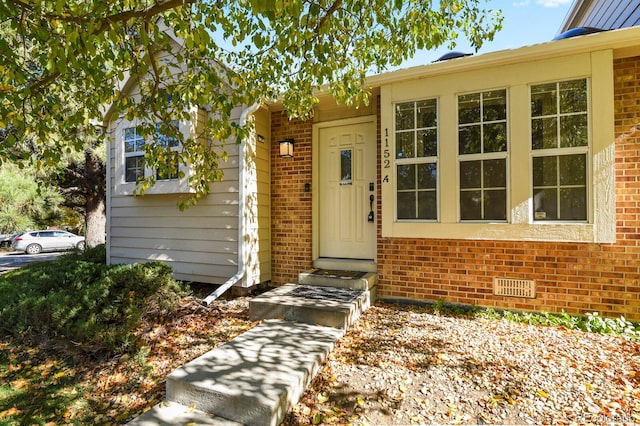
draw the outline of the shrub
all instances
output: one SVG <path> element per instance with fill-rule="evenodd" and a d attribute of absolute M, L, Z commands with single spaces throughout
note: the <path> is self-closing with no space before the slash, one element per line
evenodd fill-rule
<path fill-rule="evenodd" d="M 585 316 L 579 315 L 572 315 L 563 311 L 560 313 L 553 313 L 543 312 L 539 313 L 531 312 L 517 312 L 505 310 L 501 314 L 492 308 L 488 308 L 475 313 L 476 316 L 489 319 L 498 319 L 501 317 L 509 321 L 524 323 L 531 325 L 550 326 L 559 326 L 574 330 L 579 330 L 603 334 L 618 334 L 630 338 L 640 340 L 640 325 L 627 320 L 623 317 L 613 318 L 601 317 L 597 312 L 589 313 Z"/>
<path fill-rule="evenodd" d="M 106 265 L 104 261 L 104 246 L 62 256 L 54 261 L 26 266 L 0 277 L 0 321 L 3 331 L 22 338 L 39 339 L 60 339 L 78 346 L 88 352 L 104 352 L 114 353 L 130 351 L 136 347 L 132 332 L 140 322 L 141 315 L 150 305 L 168 310 L 187 292 L 173 279 L 171 267 L 159 262 L 127 265 Z"/>

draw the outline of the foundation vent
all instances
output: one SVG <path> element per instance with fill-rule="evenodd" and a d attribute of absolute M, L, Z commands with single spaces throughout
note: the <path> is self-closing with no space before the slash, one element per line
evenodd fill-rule
<path fill-rule="evenodd" d="M 536 298 L 536 287 L 535 280 L 500 278 L 496 277 L 493 281 L 493 295 L 512 297 L 531 298 Z"/>

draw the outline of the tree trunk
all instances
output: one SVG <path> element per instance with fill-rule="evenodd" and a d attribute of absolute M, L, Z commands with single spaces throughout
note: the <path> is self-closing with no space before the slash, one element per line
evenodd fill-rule
<path fill-rule="evenodd" d="M 105 207 L 106 193 L 106 168 L 103 162 L 88 152 L 85 153 L 86 192 L 85 196 L 86 202 L 85 218 L 86 226 L 85 240 L 88 247 L 92 247 L 105 243 L 106 221 L 106 211 Z"/>
<path fill-rule="evenodd" d="M 87 208 L 85 217 L 86 225 L 86 229 L 85 240 L 88 247 L 93 247 L 105 243 L 106 220 L 105 209 L 105 204 L 103 199 L 88 201 L 87 199 Z"/>

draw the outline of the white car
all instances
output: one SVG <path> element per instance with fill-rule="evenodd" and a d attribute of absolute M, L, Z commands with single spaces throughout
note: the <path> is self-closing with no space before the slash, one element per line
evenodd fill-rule
<path fill-rule="evenodd" d="M 11 247 L 15 250 L 22 251 L 28 254 L 37 254 L 44 251 L 53 251 L 66 250 L 76 248 L 83 250 L 86 245 L 84 237 L 76 235 L 66 231 L 56 230 L 42 230 L 40 231 L 29 231 L 15 237 L 12 241 Z"/>

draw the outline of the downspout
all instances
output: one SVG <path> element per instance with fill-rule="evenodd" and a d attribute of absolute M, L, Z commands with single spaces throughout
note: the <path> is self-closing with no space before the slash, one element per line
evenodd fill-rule
<path fill-rule="evenodd" d="M 207 306 L 244 278 L 245 274 L 244 235 L 244 219 L 243 215 L 245 207 L 245 157 L 244 159 L 246 141 L 243 139 L 240 144 L 239 179 L 238 197 L 239 195 L 238 208 L 238 269 L 236 274 L 229 279 L 207 297 L 203 299 L 202 303 Z M 261 105 L 257 103 L 243 110 L 240 116 L 239 122 L 240 126 L 246 125 L 249 116 L 253 114 Z"/>

